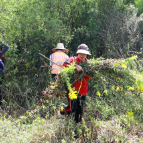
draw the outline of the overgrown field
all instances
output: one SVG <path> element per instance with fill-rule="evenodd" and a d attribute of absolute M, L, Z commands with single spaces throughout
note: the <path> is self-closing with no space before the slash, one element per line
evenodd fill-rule
<path fill-rule="evenodd" d="M 0 142 L 5 143 L 44 143 L 48 142 L 55 143 L 72 143 L 77 142 L 84 143 L 105 143 L 116 142 L 139 143 L 143 143 L 143 59 L 142 61 L 143 53 L 143 0 L 59 0 L 0 0 L 0 40 L 9 46 L 9 50 L 5 54 L 5 78 L 2 85 L 3 105 L 0 109 Z M 74 115 L 61 117 L 59 115 L 60 106 L 64 103 L 67 103 L 67 99 L 62 92 L 65 91 L 64 86 L 67 86 L 74 98 L 76 96 L 70 87 L 74 79 L 72 67 L 68 69 L 64 69 L 61 77 L 63 78 L 57 89 L 61 95 L 56 98 L 52 96 L 44 99 L 42 92 L 46 87 L 50 86 L 51 79 L 50 68 L 45 68 L 41 67 L 43 64 L 40 59 L 39 52 L 48 57 L 52 54 L 52 49 L 60 42 L 64 43 L 65 48 L 69 49 L 69 57 L 76 55 L 78 45 L 83 43 L 87 44 L 92 55 L 90 58 L 98 65 L 102 68 L 99 68 L 91 64 L 85 72 L 81 76 L 87 72 L 92 77 L 89 83 L 88 93 L 86 103 L 86 109 L 82 124 L 74 124 L 73 119 Z M 103 57 L 111 62 L 113 66 L 108 66 L 108 62 L 104 64 L 104 60 L 98 57 Z M 135 61 L 132 59 L 124 61 L 134 55 L 139 56 Z M 122 62 L 118 62 L 114 65 L 114 60 L 117 61 L 122 58 Z M 50 62 L 43 59 L 48 65 Z M 93 60 L 98 58 L 98 61 Z M 69 74 L 64 74 L 65 71 Z"/>
<path fill-rule="evenodd" d="M 142 143 L 143 141 L 143 103 L 142 64 L 136 60 L 138 56 L 135 56 L 124 61 L 122 60 L 118 60 L 118 66 L 116 62 L 116 67 L 110 67 L 109 64 L 110 70 L 106 67 L 105 69 L 97 68 L 95 76 L 89 81 L 88 95 L 86 101 L 86 111 L 85 111 L 82 123 L 77 124 L 73 121 L 74 113 L 69 116 L 60 116 L 59 112 L 61 107 L 62 103 L 68 103 L 67 98 L 64 96 L 57 97 L 51 96 L 44 98 L 42 96 L 37 100 L 33 98 L 33 100 L 27 100 L 21 104 L 17 104 L 22 102 L 15 99 L 9 103 L 5 101 L 3 102 L 3 106 L 0 112 L 0 142 L 5 143 L 9 142 L 16 143 L 44 143 L 48 142 L 55 143 L 68 143 L 66 142 L 72 143 L 76 142 L 83 143 L 91 142 L 96 143 L 113 142 Z M 104 72 L 107 70 L 109 72 Z M 101 72 L 103 70 L 101 77 Z M 25 97 L 23 95 L 23 100 Z M 131 79 L 126 78 L 130 77 Z M 112 68 L 115 70 L 111 70 Z M 119 77 L 115 76 L 118 75 Z"/>
<path fill-rule="evenodd" d="M 58 113 L 60 104 L 63 100 L 51 99 L 43 100 L 42 106 L 36 106 L 28 110 L 22 115 L 18 117 L 10 116 L 5 110 L 5 112 L 1 110 L 0 125 L 0 142 L 5 143 L 11 142 L 14 143 L 44 143 L 49 142 L 56 143 L 56 142 L 60 143 L 64 143 L 69 142 L 69 143 L 80 142 L 104 142 L 132 142 L 132 143 L 136 142 L 143 143 L 143 117 L 142 112 L 139 106 L 142 106 L 143 102 L 143 94 L 138 97 L 132 96 L 128 96 L 117 98 L 119 97 L 112 97 L 107 98 L 111 100 L 109 100 L 98 97 L 94 94 L 91 96 L 88 95 L 87 100 L 87 105 L 86 110 L 82 124 L 75 124 L 73 121 L 73 115 L 68 117 L 64 116 L 63 118 L 59 118 L 59 114 Z M 78 138 L 74 138 L 75 134 L 76 130 L 80 136 Z M 135 103 L 138 103 L 138 107 L 135 106 Z M 92 92 L 94 93 L 94 89 Z"/>

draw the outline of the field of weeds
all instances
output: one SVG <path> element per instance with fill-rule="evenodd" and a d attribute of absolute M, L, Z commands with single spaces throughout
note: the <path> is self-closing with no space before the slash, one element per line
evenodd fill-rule
<path fill-rule="evenodd" d="M 42 101 L 41 105 L 36 105 L 21 114 L 17 114 L 18 108 L 17 111 L 13 111 L 14 114 L 11 115 L 7 110 L 0 110 L 0 142 L 5 143 L 48 143 L 48 142 L 55 143 L 85 143 L 89 142 L 96 143 L 108 142 L 117 143 L 121 142 L 126 143 L 143 143 L 143 123 L 142 112 L 140 112 L 140 109 L 136 109 L 136 111 L 132 112 L 127 111 L 127 107 L 130 108 L 132 107 L 131 102 L 124 102 L 120 103 L 118 100 L 114 100 L 114 104 L 109 103 L 106 99 L 104 99 L 97 97 L 88 96 L 87 98 L 86 109 L 85 114 L 83 118 L 82 123 L 78 123 L 78 124 L 73 121 L 74 113 L 69 116 L 59 116 L 59 110 L 60 104 L 64 101 L 59 99 L 50 98 Z M 137 101 L 138 98 L 134 98 L 134 102 Z M 66 97 L 64 100 L 66 102 Z"/>

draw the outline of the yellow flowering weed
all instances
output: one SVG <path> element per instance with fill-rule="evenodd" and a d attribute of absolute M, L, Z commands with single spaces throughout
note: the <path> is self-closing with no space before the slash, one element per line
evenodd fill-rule
<path fill-rule="evenodd" d="M 77 99 L 77 93 L 79 92 L 75 91 L 71 91 L 69 94 L 69 98 L 72 99 L 70 100 Z"/>

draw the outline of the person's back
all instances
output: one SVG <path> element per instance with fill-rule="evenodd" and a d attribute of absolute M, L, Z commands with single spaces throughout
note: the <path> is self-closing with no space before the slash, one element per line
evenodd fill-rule
<path fill-rule="evenodd" d="M 58 43 L 56 48 L 54 48 L 51 50 L 55 52 L 54 53 L 50 55 L 50 61 L 51 59 L 50 63 L 51 69 L 52 78 L 55 79 L 55 77 L 61 70 L 63 63 L 70 57 L 68 55 L 63 52 L 65 52 L 70 51 L 68 49 L 64 48 L 64 47 L 63 43 Z"/>

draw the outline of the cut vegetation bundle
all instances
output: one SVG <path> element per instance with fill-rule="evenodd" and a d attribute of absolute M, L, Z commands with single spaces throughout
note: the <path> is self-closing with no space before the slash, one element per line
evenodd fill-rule
<path fill-rule="evenodd" d="M 124 94 L 125 95 L 130 92 L 135 93 L 139 93 L 143 92 L 143 75 L 137 72 L 137 56 L 133 56 L 133 57 L 126 59 L 104 59 L 102 58 L 89 60 L 89 62 L 87 63 L 81 63 L 82 69 L 83 67 L 83 72 L 78 73 L 76 69 L 75 68 L 74 64 L 69 65 L 69 68 L 63 68 L 58 76 L 57 80 L 54 82 L 48 87 L 46 89 L 43 93 L 45 97 L 49 97 L 51 95 L 57 97 L 64 97 L 67 90 L 71 93 L 76 91 L 70 87 L 75 84 L 73 83 L 78 80 L 82 80 L 84 75 L 89 75 L 90 77 L 90 81 L 94 82 L 94 88 L 95 86 L 97 92 L 96 93 L 99 97 L 103 95 L 107 95 L 114 91 L 115 92 L 120 92 L 120 94 Z"/>

